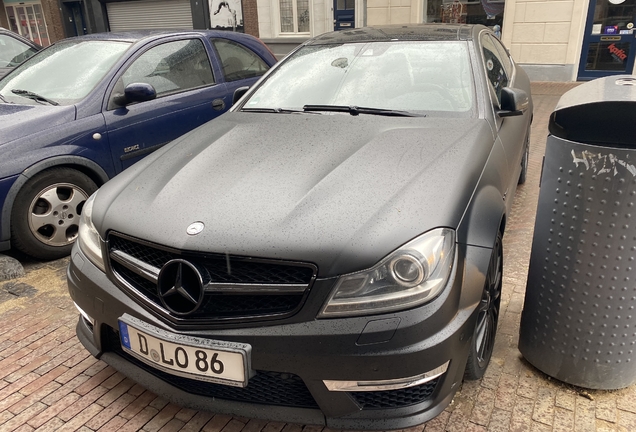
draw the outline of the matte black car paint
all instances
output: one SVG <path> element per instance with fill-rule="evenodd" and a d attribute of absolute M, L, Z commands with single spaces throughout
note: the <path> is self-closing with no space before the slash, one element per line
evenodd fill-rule
<path fill-rule="evenodd" d="M 496 137 L 503 126 L 515 127 L 522 147 L 531 115 L 498 119 L 487 92 L 482 55 L 472 50 L 477 98 L 475 118 L 402 118 L 359 115 L 353 123 L 349 114 L 312 115 L 232 112 L 187 134 L 127 170 L 100 189 L 93 211 L 93 221 L 103 239 L 113 230 L 176 249 L 310 262 L 318 266 L 318 275 L 301 310 L 296 315 L 275 321 L 243 322 L 194 328 L 168 320 L 143 302 L 131 300 L 126 287 L 91 264 L 76 245 L 68 271 L 69 291 L 74 301 L 96 321 L 93 328 L 80 318 L 77 335 L 88 350 L 152 390 L 183 405 L 215 412 L 292 422 L 324 424 L 331 428 L 368 429 L 399 429 L 422 423 L 441 413 L 461 384 L 470 341 L 496 234 L 504 227 L 521 168 L 506 152 L 507 147 Z M 113 353 L 105 336 L 124 312 L 166 330 L 252 345 L 252 369 L 300 375 L 321 409 L 283 407 L 202 397 L 181 391 Z M 369 268 L 394 249 L 437 226 L 457 229 L 456 265 L 446 288 L 434 300 L 412 309 L 372 316 L 316 319 L 339 275 Z M 429 400 L 405 408 L 362 410 L 346 392 L 329 392 L 322 380 L 383 380 L 413 376 L 439 366 L 449 359 L 449 366 Z M 358 38 L 387 39 L 387 34 L 352 32 L 326 35 L 308 43 L 328 43 Z M 466 40 L 474 50 L 473 41 L 485 27 L 449 26 L 457 31 L 450 38 Z M 197 236 L 185 236 L 187 226 L 205 214 L 205 229 Z M 390 29 L 414 40 L 429 37 L 416 27 Z M 510 83 L 529 92 L 529 81 L 520 68 Z"/>

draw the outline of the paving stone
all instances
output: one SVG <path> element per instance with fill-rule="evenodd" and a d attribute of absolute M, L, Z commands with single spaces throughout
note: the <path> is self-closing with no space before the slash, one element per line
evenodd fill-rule
<path fill-rule="evenodd" d="M 534 407 L 534 400 L 529 398 L 518 396 L 515 401 L 511 422 L 511 431 L 518 432 L 523 432 L 530 431 L 532 426 L 532 415 Z"/>
<path fill-rule="evenodd" d="M 615 398 L 607 398 L 596 400 L 596 406 L 595 413 L 597 419 L 604 420 L 613 423 L 617 422 L 617 417 L 616 402 Z"/>
<path fill-rule="evenodd" d="M 515 397 L 515 392 L 518 382 L 518 378 L 519 377 L 504 373 L 502 374 L 496 391 L 495 406 L 497 408 L 508 411 L 512 411 L 514 407 Z"/>
<path fill-rule="evenodd" d="M 555 397 L 555 393 L 553 390 L 542 387 L 538 389 L 538 390 L 533 412 L 533 420 L 550 426 L 553 425 Z"/>
<path fill-rule="evenodd" d="M 575 414 L 575 430 L 579 432 L 595 431 L 595 402 L 580 396 L 576 397 Z"/>
<path fill-rule="evenodd" d="M 484 388 L 479 394 L 470 417 L 470 422 L 478 425 L 487 426 L 490 422 L 491 415 L 494 408 L 495 392 L 490 389 Z"/>
<path fill-rule="evenodd" d="M 231 421 L 232 417 L 226 415 L 222 415 L 218 414 L 213 417 L 203 428 L 202 431 L 207 432 L 219 432 Z M 285 424 L 281 424 L 281 426 L 279 430 L 275 432 L 279 432 Z M 270 426 L 269 422 L 266 426 Z M 267 431 L 269 432 L 273 432 L 275 431 Z"/>
<path fill-rule="evenodd" d="M 558 390 L 556 394 L 556 398 L 555 405 L 558 407 L 566 409 L 574 412 L 575 406 L 575 395 L 573 392 L 564 390 Z"/>
<path fill-rule="evenodd" d="M 493 411 L 487 428 L 489 432 L 505 432 L 509 431 L 511 421 L 512 411 L 496 408 Z"/>
<path fill-rule="evenodd" d="M 184 426 L 180 432 L 195 432 L 200 431 L 205 424 L 213 417 L 213 413 L 203 412 L 197 412 Z M 259 432 L 266 423 L 265 421 L 262 421 L 262 425 L 257 429 L 254 424 L 250 430 L 245 432 Z M 253 422 L 259 422 L 256 420 L 251 420 L 247 426 L 248 426 Z M 261 424 L 260 422 L 257 424 Z"/>

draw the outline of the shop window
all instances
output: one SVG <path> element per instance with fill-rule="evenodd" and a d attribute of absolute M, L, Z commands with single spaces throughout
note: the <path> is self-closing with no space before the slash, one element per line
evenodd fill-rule
<path fill-rule="evenodd" d="M 426 0 L 425 4 L 423 22 L 461 23 L 474 24 L 481 24 L 490 27 L 497 25 L 501 26 L 503 22 L 504 4 L 504 0 Z"/>
<path fill-rule="evenodd" d="M 310 19 L 309 4 L 309 0 L 279 0 L 281 30 L 281 33 L 309 33 L 310 29 L 309 23 Z"/>
<path fill-rule="evenodd" d="M 222 68 L 226 81 L 232 81 L 261 76 L 269 69 L 269 66 L 257 55 L 244 47 L 238 43 L 223 39 L 212 39 L 211 41 L 215 48 L 220 58 Z"/>
<path fill-rule="evenodd" d="M 209 59 L 202 41 L 198 39 L 190 39 L 165 43 L 154 47 L 148 50 L 135 60 L 126 70 L 118 80 L 112 93 L 109 104 L 109 109 L 114 109 L 118 107 L 114 101 L 118 95 L 123 93 L 124 88 L 131 83 L 147 83 L 154 87 L 158 98 L 168 95 L 208 85 L 215 83 Z"/>
<path fill-rule="evenodd" d="M 47 46 L 51 44 L 46 24 L 40 3 L 25 2 L 15 6 L 11 5 L 6 6 L 6 11 L 10 29 L 24 37 L 29 39 L 40 45 Z"/>

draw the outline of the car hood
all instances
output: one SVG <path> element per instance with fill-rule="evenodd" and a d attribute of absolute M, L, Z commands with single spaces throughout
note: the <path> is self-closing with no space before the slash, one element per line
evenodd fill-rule
<path fill-rule="evenodd" d="M 102 236 L 110 229 L 153 242 L 184 250 L 214 252 L 312 262 L 318 265 L 321 278 L 368 268 L 388 253 L 421 233 L 440 226 L 457 227 L 494 142 L 492 131 L 485 119 L 403 118 L 340 114 L 333 115 L 229 113 L 181 138 L 164 151 L 134 166 L 104 186 L 98 194 L 94 211 L 94 221 Z M 206 228 L 196 236 L 186 235 L 186 228 L 195 221 L 202 221 Z"/>
<path fill-rule="evenodd" d="M 68 106 L 26 105 L 4 103 L 0 103 L 0 147 L 4 144 L 25 136 L 34 133 L 75 120 L 76 112 L 74 105 Z"/>

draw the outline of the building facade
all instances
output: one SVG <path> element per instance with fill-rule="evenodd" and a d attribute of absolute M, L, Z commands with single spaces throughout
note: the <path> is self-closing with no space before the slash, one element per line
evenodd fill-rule
<path fill-rule="evenodd" d="M 266 42 L 278 57 L 282 57 L 296 46 L 311 37 L 333 30 L 348 30 L 369 25 L 404 24 L 430 22 L 457 22 L 482 24 L 496 29 L 518 63 L 524 66 L 533 81 L 574 81 L 621 73 L 633 74 L 636 52 L 634 26 L 636 22 L 636 0 L 24 0 L 0 0 L 0 24 L 45 46 L 61 38 L 95 32 L 141 29 L 215 28 L 252 34 Z"/>
<path fill-rule="evenodd" d="M 135 0 L 131 1 L 109 0 L 0 0 L 0 25 L 24 36 L 43 46 L 47 46 L 63 38 L 98 32 L 146 29 L 217 29 L 243 32 L 258 36 L 257 0 Z"/>
<path fill-rule="evenodd" d="M 633 74 L 636 49 L 633 29 L 636 18 L 636 0 L 410 0 L 258 0 L 258 32 L 261 38 L 269 44 L 277 55 L 281 56 L 299 43 L 313 36 L 332 30 L 344 30 L 370 25 L 401 24 L 432 22 L 458 22 L 483 24 L 500 31 L 501 37 L 517 62 L 524 66 L 533 81 L 574 81 L 621 73 Z"/>

